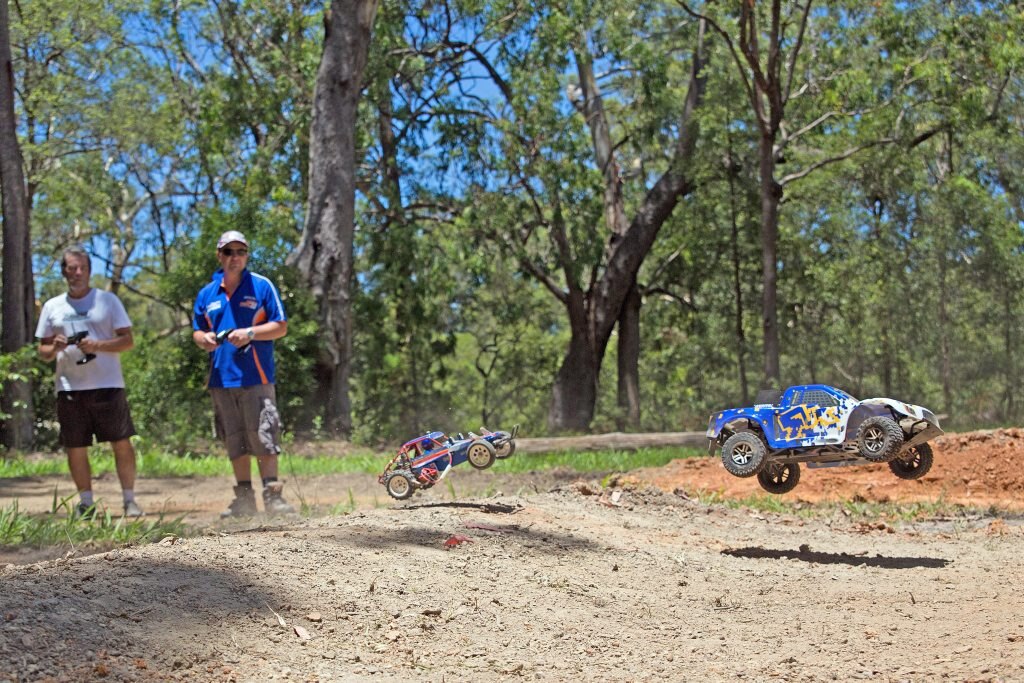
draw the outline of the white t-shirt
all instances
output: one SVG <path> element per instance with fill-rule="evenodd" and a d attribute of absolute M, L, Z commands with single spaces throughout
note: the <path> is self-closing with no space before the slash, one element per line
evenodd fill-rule
<path fill-rule="evenodd" d="M 73 299 L 66 293 L 48 300 L 43 306 L 35 337 L 42 339 L 62 333 L 69 337 L 81 331 L 88 331 L 88 337 L 97 340 L 108 340 L 116 337 L 115 329 L 131 327 L 131 322 L 122 303 L 117 296 L 109 292 L 92 288 L 84 298 Z M 70 345 L 57 354 L 55 378 L 57 391 L 76 391 L 105 388 L 121 388 L 125 387 L 120 360 L 120 354 L 115 352 L 98 352 L 93 360 L 81 365 L 76 363 L 86 356 L 76 345 Z"/>

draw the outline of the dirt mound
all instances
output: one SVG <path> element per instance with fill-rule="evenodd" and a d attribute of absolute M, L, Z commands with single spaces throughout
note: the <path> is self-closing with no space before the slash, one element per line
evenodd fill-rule
<path fill-rule="evenodd" d="M 814 469 L 803 467 L 800 483 L 793 492 L 785 495 L 787 499 L 810 502 L 851 500 L 855 499 L 876 502 L 927 502 L 942 501 L 973 507 L 991 507 L 1024 513 L 1024 429 L 1010 428 L 943 435 L 932 443 L 936 461 L 930 472 L 920 480 L 906 481 L 896 478 L 885 464 Z M 742 497 L 764 493 L 755 478 L 741 479 L 728 474 L 717 457 L 675 461 L 663 467 L 638 470 L 633 475 L 666 491 L 681 489 L 685 492 L 712 491 L 727 497 Z"/>
<path fill-rule="evenodd" d="M 434 489 L 417 498 L 340 516 L 268 523 L 191 538 L 168 537 L 156 543 L 24 566 L 0 567 L 0 681 L 169 681 L 216 683 L 260 681 L 498 682 L 741 681 L 1021 681 L 1024 674 L 1024 594 L 1018 588 L 1024 535 L 1018 525 L 964 528 L 949 534 L 929 525 L 905 527 L 834 518 L 804 518 L 701 503 L 681 496 L 583 481 L 564 483 L 551 493 L 444 501 Z"/>

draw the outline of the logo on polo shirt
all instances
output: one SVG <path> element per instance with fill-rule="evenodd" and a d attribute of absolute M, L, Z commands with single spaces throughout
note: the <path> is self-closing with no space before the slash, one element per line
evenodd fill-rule
<path fill-rule="evenodd" d="M 222 303 L 219 299 L 211 302 L 207 307 L 207 312 L 212 312 L 218 310 L 222 307 Z"/>
<path fill-rule="evenodd" d="M 259 306 L 257 300 L 253 297 L 246 297 L 239 305 L 246 308 L 255 309 Z"/>

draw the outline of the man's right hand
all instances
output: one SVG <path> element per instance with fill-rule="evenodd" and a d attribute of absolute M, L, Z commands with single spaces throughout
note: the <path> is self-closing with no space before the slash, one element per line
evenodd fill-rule
<path fill-rule="evenodd" d="M 208 352 L 213 352 L 217 347 L 216 334 L 210 330 L 206 332 L 198 333 L 193 336 L 195 343 L 201 348 Z"/>
<path fill-rule="evenodd" d="M 58 334 L 53 337 L 42 338 L 37 348 L 38 355 L 43 360 L 48 362 L 54 360 L 60 351 L 64 350 L 68 345 L 68 341 L 66 335 L 62 334 Z"/>

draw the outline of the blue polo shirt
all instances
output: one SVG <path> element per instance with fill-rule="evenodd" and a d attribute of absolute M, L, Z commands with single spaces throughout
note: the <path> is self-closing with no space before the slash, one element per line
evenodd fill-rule
<path fill-rule="evenodd" d="M 244 329 L 266 322 L 279 322 L 287 320 L 277 288 L 265 277 L 244 269 L 239 287 L 229 297 L 223 285 L 224 272 L 218 268 L 209 283 L 199 292 L 194 307 L 193 326 L 195 330 L 219 332 L 234 329 Z M 207 387 L 239 387 L 275 383 L 273 341 L 253 341 L 245 353 L 226 341 L 210 354 L 210 371 Z"/>

